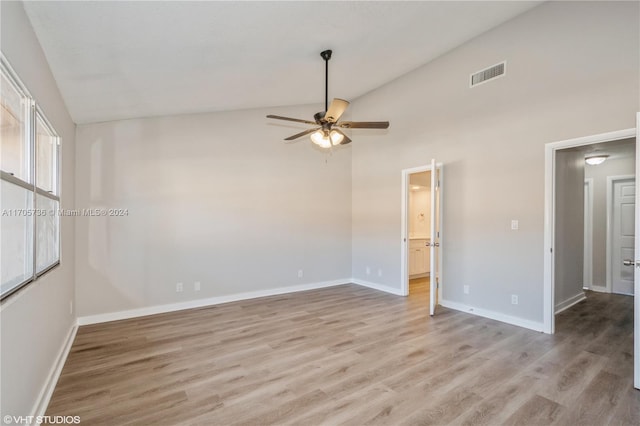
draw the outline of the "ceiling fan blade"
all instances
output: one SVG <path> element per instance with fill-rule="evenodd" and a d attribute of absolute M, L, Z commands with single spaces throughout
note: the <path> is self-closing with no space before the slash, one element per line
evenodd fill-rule
<path fill-rule="evenodd" d="M 304 131 L 283 139 L 289 141 L 297 139 L 303 136 L 307 135 L 316 131 L 320 129 L 321 128 L 315 128 L 307 130 Z"/>
<path fill-rule="evenodd" d="M 338 129 L 333 128 L 335 129 L 331 130 L 334 131 L 342 135 L 343 136 L 343 140 L 340 143 L 340 145 L 345 145 L 351 143 L 352 141 L 345 133 Z"/>
<path fill-rule="evenodd" d="M 349 102 L 345 100 L 337 98 L 334 98 L 329 106 L 328 110 L 325 114 L 324 118 L 326 122 L 335 123 L 337 122 L 344 112 L 349 105 Z"/>
<path fill-rule="evenodd" d="M 283 120 L 296 122 L 314 125 L 318 124 L 317 123 L 313 121 L 306 120 L 293 118 L 280 116 L 274 115 L 268 115 L 265 117 L 269 118 Z"/>
<path fill-rule="evenodd" d="M 344 121 L 337 124 L 338 127 L 345 128 L 359 128 L 380 129 L 386 129 L 390 126 L 388 121 L 380 122 L 362 122 Z"/>

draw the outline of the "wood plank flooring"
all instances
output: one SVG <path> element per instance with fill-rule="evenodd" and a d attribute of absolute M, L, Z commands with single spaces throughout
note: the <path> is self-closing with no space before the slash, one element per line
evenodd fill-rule
<path fill-rule="evenodd" d="M 78 415 L 85 425 L 395 425 L 434 424 L 477 425 L 640 425 L 640 392 L 632 388 L 633 297 L 589 293 L 586 301 L 557 316 L 557 334 L 547 335 L 441 307 L 435 317 L 428 316 L 428 285 L 415 281 L 407 299 L 353 285 L 290 294 L 90 326 L 80 328 L 48 408 L 47 415 Z"/>

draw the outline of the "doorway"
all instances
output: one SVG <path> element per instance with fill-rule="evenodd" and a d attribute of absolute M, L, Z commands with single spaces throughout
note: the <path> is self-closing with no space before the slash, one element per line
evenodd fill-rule
<path fill-rule="evenodd" d="M 567 309 L 584 299 L 585 270 L 584 263 L 587 259 L 584 251 L 585 225 L 585 154 L 591 151 L 606 150 L 614 151 L 621 144 L 631 144 L 635 151 L 632 155 L 634 164 L 638 155 L 636 129 L 628 129 L 620 131 L 548 144 L 545 148 L 545 190 L 544 329 L 546 333 L 555 333 L 555 316 L 558 310 Z M 638 292 L 640 260 L 638 238 L 638 213 L 635 208 L 635 200 L 639 196 L 634 182 L 614 187 L 611 182 L 602 186 L 611 187 L 611 194 L 618 190 L 617 202 L 621 205 L 617 210 L 622 222 L 617 225 L 619 257 L 630 256 L 626 261 L 631 270 L 626 273 L 627 280 L 633 275 L 633 286 Z M 596 259 L 603 263 L 613 262 L 612 250 L 617 250 L 611 243 L 612 238 L 605 237 L 607 255 L 603 257 L 597 254 L 600 244 L 596 244 L 596 233 L 603 231 L 597 227 L 596 196 L 594 192 L 592 256 L 594 260 L 592 267 L 592 282 L 589 288 L 604 287 L 604 278 L 613 268 L 597 267 Z M 634 358 L 634 369 L 635 387 L 640 387 L 640 355 L 638 351 L 638 299 L 626 305 L 635 312 L 634 341 L 636 348 Z M 605 235 L 612 235 L 614 222 L 612 218 L 613 202 L 604 202 L 604 207 L 610 211 L 606 219 Z M 637 176 L 638 170 L 633 163 L 633 178 Z M 570 283 L 569 290 L 563 287 L 566 283 Z M 607 160 L 613 160 L 615 156 L 609 156 Z M 594 189 L 597 188 L 594 177 Z M 634 228 L 631 234 L 630 227 Z"/>
<path fill-rule="evenodd" d="M 442 296 L 442 256 L 440 251 L 442 238 L 442 190 L 443 186 L 442 165 L 432 160 L 431 165 L 402 170 L 401 242 L 401 282 L 403 295 L 420 298 L 430 310 L 430 314 L 434 316 L 436 307 Z"/>
<path fill-rule="evenodd" d="M 556 314 L 584 300 L 586 289 L 600 292 L 633 295 L 634 267 L 623 262 L 634 258 L 635 174 L 635 137 L 618 140 L 558 149 L 555 154 L 555 238 L 554 293 L 555 301 L 554 308 Z"/>
<path fill-rule="evenodd" d="M 430 264 L 429 254 L 431 210 L 430 206 L 431 170 L 409 174 L 408 206 L 407 215 L 409 246 L 407 263 L 408 273 L 408 292 L 410 296 L 428 296 L 429 292 Z"/>

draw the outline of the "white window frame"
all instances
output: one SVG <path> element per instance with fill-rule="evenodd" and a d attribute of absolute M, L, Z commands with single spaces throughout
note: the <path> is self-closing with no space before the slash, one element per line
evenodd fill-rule
<path fill-rule="evenodd" d="M 27 144 L 26 154 L 27 158 L 27 181 L 15 176 L 11 173 L 0 170 L 0 179 L 30 191 L 31 201 L 31 208 L 36 212 L 38 208 L 36 195 L 40 195 L 58 202 L 58 206 L 60 209 L 61 191 L 60 179 L 61 149 L 61 138 L 33 97 L 12 68 L 4 55 L 0 51 L 0 71 L 14 88 L 25 100 L 25 127 L 23 136 Z M 52 192 L 37 187 L 37 170 L 36 123 L 39 118 L 45 128 L 55 139 L 56 148 L 54 152 Z M 54 212 L 55 217 L 58 222 L 57 227 L 58 236 L 57 241 L 57 258 L 53 263 L 38 271 L 37 264 L 37 218 L 34 213 L 28 237 L 32 239 L 32 274 L 20 283 L 0 295 L 0 300 L 6 299 L 60 264 L 60 260 L 62 256 L 61 239 L 61 222 L 58 212 Z"/>
<path fill-rule="evenodd" d="M 44 114 L 39 106 L 36 104 L 34 109 L 33 120 L 33 137 L 31 141 L 33 156 L 33 179 L 35 192 L 33 201 L 34 209 L 40 209 L 37 203 L 37 194 L 58 202 L 58 211 L 60 208 L 60 166 L 60 138 L 57 133 Z M 53 166 L 53 173 L 52 191 L 50 192 L 37 186 L 37 154 L 36 127 L 39 118 L 43 125 L 52 136 L 55 142 L 55 146 Z M 61 251 L 61 240 L 60 217 L 56 211 L 53 215 L 57 221 L 58 237 L 57 239 L 58 243 L 58 259 L 38 272 L 37 245 L 37 216 L 34 221 L 34 228 L 33 232 L 34 242 L 33 246 L 34 250 L 34 275 L 38 277 L 49 271 L 60 263 Z"/>

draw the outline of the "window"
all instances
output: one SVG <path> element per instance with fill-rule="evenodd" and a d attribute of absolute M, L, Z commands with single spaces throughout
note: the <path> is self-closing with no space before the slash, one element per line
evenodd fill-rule
<path fill-rule="evenodd" d="M 59 139 L 44 118 L 40 111 L 36 109 L 35 118 L 35 147 L 36 213 L 35 217 L 36 241 L 36 273 L 40 274 L 59 262 L 59 215 L 60 205 L 58 193 L 58 163 Z"/>
<path fill-rule="evenodd" d="M 1 207 L 0 226 L 0 298 L 4 298 L 58 264 L 60 259 L 59 188 L 59 137 L 6 61 L 1 56 L 0 69 L 0 104 L 0 203 Z"/>
<path fill-rule="evenodd" d="M 26 143 L 27 118 L 30 106 L 28 98 L 9 80 L 7 75 L 3 72 L 1 78 L 1 104 L 2 106 L 0 124 L 1 123 L 1 144 L 2 151 L 1 170 L 6 172 L 29 183 L 30 177 L 28 172 L 29 168 L 29 155 L 28 151 L 29 146 Z"/>
<path fill-rule="evenodd" d="M 21 211 L 31 211 L 33 204 L 33 192 L 21 186 L 2 179 L 0 193 L 3 214 L 0 218 L 1 237 L 1 289 L 2 295 L 26 282 L 30 281 L 33 277 L 33 242 L 34 217 L 26 215 L 9 215 L 4 212 Z"/>
<path fill-rule="evenodd" d="M 35 133 L 36 155 L 36 181 L 37 187 L 48 193 L 57 194 L 57 167 L 58 145 L 58 139 L 54 132 L 46 123 L 40 112 L 36 110 L 36 129 Z"/>

